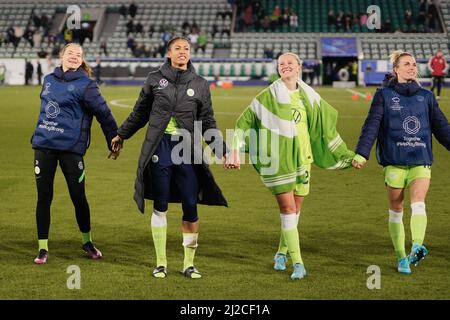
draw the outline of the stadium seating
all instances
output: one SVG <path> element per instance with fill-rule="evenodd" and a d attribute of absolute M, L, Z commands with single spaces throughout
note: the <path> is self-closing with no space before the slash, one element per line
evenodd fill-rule
<path fill-rule="evenodd" d="M 300 1 L 290 0 L 263 0 L 261 3 L 267 16 L 271 16 L 275 6 L 279 6 L 283 12 L 285 8 L 289 8 L 297 13 L 298 17 L 298 27 L 291 27 L 286 25 L 277 27 L 275 32 L 344 32 L 343 28 L 337 31 L 334 25 L 328 26 L 328 14 L 329 10 L 334 10 L 335 15 L 342 11 L 345 15 L 347 12 L 361 14 L 365 13 L 369 5 L 378 5 L 381 10 L 383 23 L 390 19 L 393 31 L 399 28 L 405 31 L 417 30 L 419 31 L 423 28 L 414 21 L 408 26 L 405 21 L 404 16 L 406 9 L 411 10 L 413 16 L 417 18 L 418 12 L 418 1 L 414 0 L 401 0 L 393 1 L 371 0 L 325 0 L 321 1 L 313 0 L 304 0 Z M 351 32 L 376 32 L 356 23 L 352 28 Z M 254 32 L 263 30 L 257 30 L 252 26 L 249 31 Z"/>
<path fill-rule="evenodd" d="M 179 34 L 184 21 L 191 24 L 195 21 L 199 28 L 207 34 L 209 42 L 205 51 L 199 50 L 193 54 L 193 58 L 206 58 L 205 62 L 196 65 L 200 74 L 211 77 L 266 77 L 268 72 L 266 62 L 257 61 L 264 58 L 267 50 L 275 57 L 281 52 L 291 51 L 297 53 L 303 60 L 312 60 L 321 59 L 321 37 L 353 37 L 357 39 L 359 59 L 387 59 L 390 52 L 396 49 L 402 49 L 410 52 L 420 59 L 428 59 L 439 47 L 446 56 L 450 58 L 448 33 L 376 33 L 358 25 L 353 28 L 351 32 L 336 32 L 335 26 L 328 26 L 327 20 L 328 10 L 333 9 L 335 13 L 342 12 L 365 13 L 369 4 L 376 4 L 381 7 L 383 20 L 391 20 L 393 30 L 400 28 L 407 30 L 415 28 L 421 29 L 416 25 L 406 26 L 403 16 L 406 9 L 410 9 L 415 17 L 418 13 L 418 0 L 383 1 L 379 0 L 291 0 L 261 1 L 266 13 L 270 15 L 274 7 L 278 5 L 283 9 L 289 7 L 297 12 L 299 23 L 297 29 L 284 26 L 274 32 L 256 32 L 251 28 L 245 32 L 231 32 L 231 37 L 220 32 L 223 28 L 233 30 L 233 21 L 228 14 L 222 18 L 218 13 L 233 10 L 226 0 L 196 0 L 188 2 L 180 0 L 157 0 L 151 1 L 137 0 L 138 12 L 133 22 L 143 24 L 144 34 L 133 33 L 133 37 L 138 45 L 158 47 L 162 42 L 160 29 L 163 25 Z M 64 15 L 68 4 L 72 4 L 70 0 L 62 0 L 57 2 L 40 0 L 38 4 L 31 0 L 3 0 L 0 5 L 0 31 L 5 31 L 10 25 L 25 28 L 31 17 L 32 11 L 39 15 L 44 13 L 53 19 L 57 15 Z M 119 8 L 123 3 L 118 0 L 86 0 L 77 4 L 83 8 L 104 6 L 107 16 L 116 16 L 109 21 L 107 36 L 108 58 L 117 58 L 128 59 L 133 57 L 131 50 L 127 48 L 126 25 L 130 18 L 119 15 Z M 111 63 L 103 63 L 102 76 L 125 78 L 132 76 L 142 77 L 157 63 L 128 66 Z M 0 58 L 35 58 L 37 50 L 22 39 L 16 50 L 12 44 L 0 45 Z M 85 42 L 83 47 L 89 59 L 93 60 L 97 56 L 101 54 L 100 45 L 101 32 L 98 40 Z M 444 30 L 450 31 L 450 0 L 442 0 L 440 5 Z M 218 64 L 210 63 L 208 59 L 221 57 L 235 59 Z M 50 53 L 52 48 L 44 40 L 41 49 Z M 212 40 L 211 33 L 216 23 L 219 32 Z M 151 38 L 148 33 L 151 24 L 155 30 Z M 127 6 L 130 1 L 123 1 Z M 221 55 L 217 54 L 222 49 Z"/>

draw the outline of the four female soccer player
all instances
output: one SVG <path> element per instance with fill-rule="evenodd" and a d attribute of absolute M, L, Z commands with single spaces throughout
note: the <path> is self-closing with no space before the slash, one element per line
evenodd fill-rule
<path fill-rule="evenodd" d="M 377 139 L 376 153 L 379 164 L 383 166 L 385 183 L 389 202 L 389 230 L 398 260 L 398 272 L 407 274 L 411 273 L 410 264 L 418 264 L 429 252 L 423 244 L 427 222 L 425 199 L 429 188 L 431 175 L 431 166 L 433 161 L 432 146 L 432 134 L 444 146 L 450 151 L 450 125 L 440 108 L 432 92 L 421 87 L 417 80 L 417 66 L 415 58 L 408 52 L 396 51 L 391 54 L 391 60 L 393 67 L 392 73 L 385 78 L 382 88 L 377 90 L 358 142 L 353 166 L 359 170 L 369 158 L 370 150 Z M 412 214 L 410 224 L 412 239 L 411 253 L 407 255 L 405 249 L 405 232 L 402 220 L 403 214 L 405 189 L 409 187 Z"/>
<path fill-rule="evenodd" d="M 427 222 L 425 199 L 430 183 L 432 158 L 432 134 L 450 151 L 450 126 L 432 93 L 422 88 L 417 81 L 417 66 L 414 58 L 410 53 L 397 51 L 391 55 L 393 69 L 376 93 L 361 133 L 355 153 L 349 150 L 336 130 L 338 112 L 300 79 L 302 62 L 296 54 L 287 51 L 278 58 L 278 71 L 281 78 L 258 94 L 237 120 L 230 158 L 222 138 L 214 142 L 222 146 L 216 156 L 225 158 L 225 168 L 240 168 L 239 151 L 249 152 L 253 165 L 265 185 L 274 195 L 280 209 L 281 235 L 277 253 L 274 258 L 274 270 L 286 271 L 287 255 L 292 259 L 293 268 L 292 279 L 301 279 L 307 275 L 301 255 L 298 228 L 299 216 L 305 196 L 309 194 L 311 163 L 326 169 L 362 168 L 368 159 L 373 143 L 377 140 L 376 156 L 378 161 L 384 168 L 385 182 L 389 201 L 389 230 L 398 260 L 398 272 L 411 273 L 410 264 L 416 264 L 429 253 L 423 244 Z M 157 261 L 152 275 L 157 278 L 167 278 L 167 264 L 166 249 L 168 203 L 181 201 L 184 260 L 182 272 L 186 277 L 196 279 L 202 276 L 194 265 L 194 257 L 198 243 L 198 219 L 197 204 L 227 206 L 227 202 L 204 161 L 196 164 L 194 159 L 201 147 L 195 145 L 194 133 L 195 121 L 200 121 L 202 136 L 209 129 L 216 129 L 208 82 L 196 73 L 190 60 L 191 44 L 186 37 L 174 37 L 168 42 L 167 61 L 157 70 L 149 74 L 132 112 L 119 129 L 95 82 L 89 78 L 91 70 L 84 60 L 82 48 L 76 44 L 68 44 L 61 52 L 61 65 L 45 78 L 41 95 L 41 110 L 32 143 L 35 154 L 35 170 L 38 195 L 36 214 L 39 244 L 39 253 L 34 263 L 44 264 L 48 257 L 48 237 L 54 176 L 58 162 L 63 170 L 74 206 L 83 241 L 83 249 L 94 259 L 102 258 L 102 254 L 92 243 L 90 232 L 90 215 L 84 187 L 85 178 L 83 157 L 89 145 L 89 133 L 93 115 L 99 121 L 113 157 L 117 157 L 125 140 L 130 138 L 141 128 L 148 125 L 139 161 L 134 198 L 140 211 L 144 213 L 145 199 L 153 199 L 151 226 Z M 411 219 L 412 249 L 408 256 L 405 250 L 405 233 L 402 220 L 404 193 L 408 186 L 410 190 L 412 215 Z M 180 141 L 189 147 L 182 150 L 177 147 Z M 208 145 L 214 141 L 204 138 Z"/>
<path fill-rule="evenodd" d="M 48 239 L 50 224 L 50 208 L 53 196 L 53 183 L 56 170 L 59 163 L 67 183 L 71 199 L 75 208 L 76 219 L 82 235 L 83 250 L 93 259 L 101 259 L 102 253 L 93 245 L 91 237 L 90 212 L 85 193 L 85 165 L 83 159 L 90 142 L 90 131 L 93 115 L 101 125 L 108 147 L 111 151 L 111 142 L 117 133 L 117 124 L 95 81 L 89 78 L 93 72 L 84 59 L 83 50 L 78 44 L 71 43 L 65 46 L 60 53 L 61 66 L 55 68 L 54 72 L 45 77 L 40 97 L 41 101 L 40 112 L 36 128 L 31 141 L 34 152 L 34 167 L 38 198 L 36 212 L 39 252 L 34 262 L 38 264 L 46 264 L 48 257 Z M 117 152 L 112 154 L 115 159 Z"/>

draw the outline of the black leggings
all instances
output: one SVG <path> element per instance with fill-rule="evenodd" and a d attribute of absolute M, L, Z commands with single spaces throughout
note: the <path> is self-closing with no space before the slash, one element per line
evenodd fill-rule
<path fill-rule="evenodd" d="M 434 93 L 434 88 L 437 87 L 437 96 L 440 96 L 441 90 L 442 82 L 444 78 L 444 76 L 434 76 L 433 79 L 432 86 L 430 90 Z"/>
<path fill-rule="evenodd" d="M 36 218 L 38 235 L 38 239 L 48 239 L 50 224 L 50 208 L 53 196 L 53 184 L 58 162 L 66 179 L 71 199 L 75 208 L 76 218 L 80 231 L 85 233 L 90 231 L 90 212 L 85 193 L 84 163 L 82 156 L 74 153 L 51 150 L 36 149 L 34 166 L 38 197 L 36 212 Z"/>

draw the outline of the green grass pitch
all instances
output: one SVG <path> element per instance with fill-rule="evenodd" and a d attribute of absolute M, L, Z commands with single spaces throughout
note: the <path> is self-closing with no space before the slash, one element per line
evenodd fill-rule
<path fill-rule="evenodd" d="M 181 212 L 180 205 L 170 204 L 168 218 L 168 259 L 169 277 L 163 280 L 150 277 L 155 261 L 150 228 L 150 215 L 152 204 L 148 200 L 145 216 L 139 213 L 132 198 L 138 158 L 145 130 L 140 131 L 126 143 L 118 161 L 107 160 L 108 152 L 99 125 L 94 121 L 91 146 L 85 158 L 87 173 L 87 194 L 91 209 L 93 239 L 105 256 L 102 261 L 90 261 L 81 250 L 81 237 L 76 224 L 74 212 L 63 176 L 59 168 L 56 177 L 49 245 L 50 257 L 46 265 L 38 266 L 32 263 L 37 251 L 35 217 L 36 194 L 30 138 L 37 120 L 40 87 L 0 87 L 1 104 L 0 213 L 0 299 L 449 299 L 450 289 L 449 256 L 450 207 L 449 203 L 450 153 L 435 141 L 434 146 L 435 162 L 432 169 L 432 183 L 427 200 L 428 226 L 425 244 L 430 248 L 430 256 L 408 276 L 396 273 L 396 263 L 387 225 L 387 204 L 381 168 L 373 156 L 364 170 L 326 171 L 313 166 L 310 193 L 305 202 L 299 226 L 302 254 L 309 276 L 298 282 L 290 281 L 291 264 L 285 272 L 273 271 L 273 256 L 277 248 L 280 228 L 279 213 L 274 198 L 264 186 L 251 165 L 244 165 L 240 171 L 226 171 L 219 165 L 212 165 L 212 170 L 229 203 L 229 208 L 199 206 L 200 232 L 196 264 L 205 277 L 197 281 L 184 278 L 179 272 L 182 266 Z M 352 101 L 351 94 L 342 89 L 318 88 L 319 93 L 339 111 L 339 131 L 349 147 L 354 148 L 370 103 L 362 99 Z M 220 129 L 232 128 L 237 117 L 261 88 L 235 88 L 230 90 L 217 89 L 213 90 L 213 104 Z M 119 124 L 127 117 L 140 91 L 140 87 L 102 87 L 102 93 L 108 101 L 120 100 L 110 106 Z M 78 265 L 81 271 L 81 290 L 69 290 L 66 285 L 69 265 Z M 381 289 L 369 290 L 366 285 L 369 265 L 378 265 L 381 269 Z M 450 118 L 450 90 L 444 90 L 440 106 Z M 404 218 L 408 248 L 410 244 L 409 222 L 410 210 L 407 199 Z M 360 92 L 373 92 L 375 88 L 358 88 Z"/>

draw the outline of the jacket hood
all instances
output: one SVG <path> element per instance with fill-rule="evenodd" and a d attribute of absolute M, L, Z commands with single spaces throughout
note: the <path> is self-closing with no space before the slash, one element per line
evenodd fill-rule
<path fill-rule="evenodd" d="M 395 91 L 401 95 L 406 96 L 412 96 L 416 94 L 420 89 L 421 87 L 420 85 L 416 80 L 405 83 L 398 83 L 398 82 L 395 76 L 391 73 L 387 73 L 382 83 L 382 87 L 387 87 L 391 88 Z"/>
<path fill-rule="evenodd" d="M 166 60 L 164 64 L 160 67 L 160 71 L 163 75 L 167 79 L 172 82 L 177 82 L 177 77 L 179 83 L 186 83 L 192 80 L 197 75 L 194 67 L 190 60 L 188 61 L 187 70 L 183 70 L 173 67 L 172 67 L 170 58 L 166 58 Z"/>
<path fill-rule="evenodd" d="M 56 78 L 67 81 L 71 81 L 76 80 L 80 78 L 87 77 L 87 75 L 83 69 L 79 68 L 75 71 L 69 71 L 63 72 L 62 67 L 56 67 L 54 70 L 54 74 Z"/>

